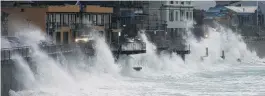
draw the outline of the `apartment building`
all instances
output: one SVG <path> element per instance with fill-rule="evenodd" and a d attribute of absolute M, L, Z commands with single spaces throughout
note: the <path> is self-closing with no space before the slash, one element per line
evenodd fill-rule
<path fill-rule="evenodd" d="M 116 21 L 116 28 L 120 28 L 122 29 L 121 36 L 121 40 L 127 37 L 134 37 L 138 35 L 138 31 L 142 29 L 145 29 L 147 25 L 146 21 L 148 17 L 148 15 L 145 10 L 146 6 L 148 6 L 148 5 L 147 1 L 117 1 L 115 2 L 114 3 L 115 7 L 115 11 L 116 15 L 113 16 L 114 20 L 115 23 Z"/>
<path fill-rule="evenodd" d="M 158 41 L 165 40 L 174 40 L 178 39 L 179 40 L 184 33 L 185 35 L 185 28 L 187 28 L 187 21 L 192 21 L 193 19 L 193 10 L 194 8 L 192 4 L 192 1 L 150 1 L 149 4 L 149 10 L 148 14 L 149 14 L 148 26 L 147 30 L 152 33 L 152 37 L 154 37 L 153 39 Z"/>
<path fill-rule="evenodd" d="M 89 1 L 89 3 L 94 4 L 100 5 L 106 7 L 112 7 L 113 9 L 112 19 L 111 23 L 113 30 L 111 39 L 112 41 L 110 42 L 117 42 L 118 40 L 122 41 L 126 41 L 122 39 L 124 39 L 128 37 L 132 37 L 132 38 L 138 35 L 138 31 L 147 27 L 148 13 L 147 15 L 148 10 L 146 10 L 148 7 L 148 1 Z M 87 1 L 86 3 L 88 3 Z"/>
<path fill-rule="evenodd" d="M 111 15 L 113 12 L 113 8 L 109 7 L 103 7 L 95 5 L 59 5 L 47 6 L 49 5 L 42 7 L 17 7 L 1 8 L 3 12 L 5 12 L 9 14 L 8 19 L 8 23 L 10 26 L 8 27 L 14 27 L 16 26 L 11 26 L 18 20 L 23 22 L 22 25 L 28 24 L 32 24 L 38 26 L 47 36 L 51 36 L 58 43 L 69 43 L 74 42 L 75 37 L 79 36 L 80 35 L 85 34 L 85 30 L 79 30 L 85 27 L 83 26 L 90 26 L 87 24 L 93 24 L 94 28 L 100 31 L 106 35 L 106 36 L 110 35 L 107 33 L 109 33 L 108 29 L 110 28 L 111 24 Z M 18 30 L 11 30 L 14 28 L 8 28 L 9 35 L 14 35 L 13 33 Z M 93 22 L 91 23 L 88 22 Z"/>

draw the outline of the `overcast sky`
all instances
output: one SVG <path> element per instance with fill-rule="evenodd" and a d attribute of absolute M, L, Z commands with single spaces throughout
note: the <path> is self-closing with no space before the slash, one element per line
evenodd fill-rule
<path fill-rule="evenodd" d="M 194 1 L 193 4 L 196 9 L 205 9 L 206 10 L 210 7 L 216 6 L 215 5 L 215 1 Z"/>

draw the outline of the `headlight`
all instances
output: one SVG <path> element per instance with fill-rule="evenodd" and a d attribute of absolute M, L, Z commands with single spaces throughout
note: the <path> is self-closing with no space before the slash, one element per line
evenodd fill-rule
<path fill-rule="evenodd" d="M 75 39 L 75 42 L 78 42 L 78 39 Z"/>
<path fill-rule="evenodd" d="M 205 37 L 208 38 L 208 35 L 206 33 Z"/>
<path fill-rule="evenodd" d="M 86 43 L 88 40 L 88 38 L 83 39 Z"/>

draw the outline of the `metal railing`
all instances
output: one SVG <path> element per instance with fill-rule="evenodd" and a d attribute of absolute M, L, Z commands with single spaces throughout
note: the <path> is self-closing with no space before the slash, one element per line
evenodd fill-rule
<path fill-rule="evenodd" d="M 124 51 L 131 51 L 142 50 L 146 50 L 146 44 L 143 42 L 132 42 L 130 43 L 129 41 L 128 43 L 124 43 L 121 47 L 121 50 Z"/>
<path fill-rule="evenodd" d="M 39 48 L 43 51 L 49 55 L 54 55 L 62 53 L 69 53 L 73 52 L 74 54 L 78 50 L 80 49 L 83 53 L 88 54 L 94 54 L 93 43 L 85 43 L 83 44 L 69 44 L 57 45 L 53 44 L 47 45 L 40 45 Z M 16 54 L 20 55 L 25 58 L 26 57 L 31 57 L 32 48 L 29 46 L 22 46 L 24 47 L 6 48 L 1 49 L 1 61 L 4 60 L 8 60 L 12 59 L 12 55 L 13 56 Z M 133 42 L 131 43 L 125 43 L 120 46 L 122 46 L 121 51 L 133 51 L 146 50 L 146 44 L 143 42 Z M 113 48 L 110 50 L 114 51 L 118 49 L 119 47 L 117 46 Z"/>
<path fill-rule="evenodd" d="M 253 36 L 242 36 L 242 39 L 246 42 L 254 42 L 265 41 L 265 36 L 261 37 Z"/>
<path fill-rule="evenodd" d="M 21 47 L 9 48 L 5 48 L 1 49 L 1 60 L 5 60 L 12 59 L 12 56 L 16 54 L 21 55 L 23 57 L 29 57 L 30 52 L 30 48 L 26 46 L 27 47 Z"/>
<path fill-rule="evenodd" d="M 32 50 L 29 46 L 25 46 L 25 47 L 7 48 L 1 49 L 1 60 L 7 60 L 12 59 L 12 56 L 16 54 L 21 55 L 23 57 L 31 57 L 31 51 L 32 53 L 31 49 Z M 49 55 L 57 54 L 60 53 L 64 53 L 75 52 L 77 49 L 76 45 L 74 48 L 73 46 L 69 44 L 64 44 L 66 45 L 49 45 L 39 46 L 40 49 L 45 52 Z M 86 53 L 93 53 L 93 51 L 91 47 L 88 47 L 88 44 L 84 44 L 84 46 L 80 49 L 84 49 L 83 51 Z"/>

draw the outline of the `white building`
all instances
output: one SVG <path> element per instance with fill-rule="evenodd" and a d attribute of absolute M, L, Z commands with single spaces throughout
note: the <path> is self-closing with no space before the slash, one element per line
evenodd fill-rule
<path fill-rule="evenodd" d="M 240 1 L 233 3 L 229 4 L 229 6 L 258 6 L 262 13 L 263 14 L 265 14 L 265 1 Z M 264 19 L 265 21 L 265 17 L 264 15 Z"/>
<path fill-rule="evenodd" d="M 172 32 L 179 33 L 184 31 L 186 27 L 186 24 L 187 20 L 193 20 L 193 8 L 192 1 L 150 1 L 149 4 L 149 29 L 152 30 L 162 30 L 166 28 L 167 32 L 172 33 Z"/>

